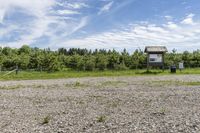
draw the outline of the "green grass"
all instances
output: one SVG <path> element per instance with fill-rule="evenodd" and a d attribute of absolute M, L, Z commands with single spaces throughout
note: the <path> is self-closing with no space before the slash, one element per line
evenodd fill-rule
<path fill-rule="evenodd" d="M 13 85 L 11 86 L 0 86 L 0 91 L 1 89 L 4 90 L 12 90 L 22 88 L 25 86 L 21 85 Z"/>
<path fill-rule="evenodd" d="M 154 81 L 148 84 L 157 85 L 155 86 L 159 86 L 168 85 L 166 86 L 170 85 L 183 86 L 200 86 L 200 81 L 194 81 L 188 82 L 178 81 L 174 81 L 168 80 L 170 81 Z"/>
<path fill-rule="evenodd" d="M 81 83 L 77 81 L 74 83 L 72 83 L 68 84 L 70 83 L 65 84 L 65 87 L 72 87 L 77 88 L 88 87 L 88 85 L 86 84 Z"/>
<path fill-rule="evenodd" d="M 192 86 L 200 86 L 200 82 L 185 82 L 184 81 L 185 85 Z"/>
<path fill-rule="evenodd" d="M 44 116 L 42 123 L 41 122 L 42 125 L 47 124 L 50 122 L 50 116 L 46 116 L 45 118 Z"/>
<path fill-rule="evenodd" d="M 100 115 L 102 116 L 97 117 L 97 122 L 102 123 L 104 123 L 106 121 L 107 117 L 104 115 Z"/>
<path fill-rule="evenodd" d="M 116 86 L 128 84 L 126 82 L 122 81 L 107 81 L 100 84 L 102 85 L 99 86 Z"/>
<path fill-rule="evenodd" d="M 200 68 L 195 68 L 197 69 L 186 69 L 181 72 L 178 69 L 176 74 L 172 74 L 168 71 L 170 70 L 165 70 L 163 73 L 162 70 L 151 70 L 150 72 L 146 72 L 146 70 L 125 70 L 119 71 L 115 70 L 97 71 L 76 71 L 68 70 L 56 72 L 50 73 L 45 72 L 29 71 L 20 71 L 18 75 L 17 75 L 14 73 L 4 76 L 3 75 L 7 72 L 0 72 L 0 80 L 24 80 L 43 79 L 51 79 L 66 78 L 70 78 L 89 77 L 93 77 L 112 76 L 128 76 L 147 75 L 171 75 L 190 74 L 200 74 Z"/>

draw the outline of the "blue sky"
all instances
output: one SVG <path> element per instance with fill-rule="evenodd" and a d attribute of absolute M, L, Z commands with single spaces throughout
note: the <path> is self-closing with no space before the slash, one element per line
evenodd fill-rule
<path fill-rule="evenodd" d="M 121 50 L 125 48 L 130 52 L 138 48 L 142 49 L 146 46 L 151 45 L 163 45 L 167 46 L 169 50 L 176 49 L 179 51 L 187 50 L 192 51 L 200 48 L 200 0 L 33 0 L 0 0 L 0 46 L 20 47 L 25 44 L 35 47 L 45 48 L 48 47 L 55 49 L 62 47 L 69 48 L 73 47 L 93 49 L 98 48 Z"/>

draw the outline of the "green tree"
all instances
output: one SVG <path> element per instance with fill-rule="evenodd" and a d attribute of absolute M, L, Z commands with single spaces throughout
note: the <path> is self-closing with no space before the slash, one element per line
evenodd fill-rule
<path fill-rule="evenodd" d="M 85 65 L 85 70 L 89 71 L 93 71 L 95 68 L 95 57 L 93 56 L 89 56 L 86 58 Z"/>
<path fill-rule="evenodd" d="M 184 51 L 182 55 L 182 59 L 184 62 L 185 67 L 191 67 L 192 56 L 188 51 Z"/>
<path fill-rule="evenodd" d="M 115 69 L 115 66 L 118 64 L 120 64 L 120 60 L 119 62 L 120 58 L 120 55 L 117 53 L 113 52 L 109 54 L 108 57 L 108 63 L 107 67 L 110 69 Z"/>
<path fill-rule="evenodd" d="M 96 68 L 100 70 L 105 70 L 107 68 L 108 62 L 107 56 L 100 54 L 98 56 L 97 54 L 96 61 Z"/>
<path fill-rule="evenodd" d="M 3 54 L 7 56 L 11 55 L 12 53 L 12 49 L 9 47 L 4 47 L 2 50 L 2 54 Z"/>
<path fill-rule="evenodd" d="M 20 48 L 19 48 L 18 52 L 19 50 L 19 54 L 24 54 L 29 55 L 31 53 L 31 49 L 28 45 L 24 45 Z"/>

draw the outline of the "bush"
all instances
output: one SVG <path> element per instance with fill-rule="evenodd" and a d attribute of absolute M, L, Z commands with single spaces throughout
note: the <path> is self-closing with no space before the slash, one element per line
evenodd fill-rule
<path fill-rule="evenodd" d="M 86 70 L 85 65 L 85 60 L 83 58 L 79 59 L 79 61 L 77 63 L 77 69 L 80 70 L 84 70 L 85 71 Z"/>
<path fill-rule="evenodd" d="M 106 69 L 108 64 L 108 60 L 107 60 L 106 56 L 100 55 L 96 58 L 96 68 L 100 70 L 105 70 Z"/>
<path fill-rule="evenodd" d="M 85 65 L 85 70 L 89 71 L 93 71 L 95 68 L 95 58 L 94 57 L 90 57 L 90 58 L 86 60 Z"/>
<path fill-rule="evenodd" d="M 114 69 L 117 70 L 127 70 L 128 69 L 124 63 L 123 62 L 119 64 L 115 64 Z"/>

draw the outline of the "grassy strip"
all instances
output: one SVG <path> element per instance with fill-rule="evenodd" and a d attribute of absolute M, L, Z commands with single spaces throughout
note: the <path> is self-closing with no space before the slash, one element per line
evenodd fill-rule
<path fill-rule="evenodd" d="M 200 82 L 182 82 L 183 85 L 192 86 L 200 86 Z"/>
<path fill-rule="evenodd" d="M 170 85 L 183 86 L 200 86 L 200 81 L 193 81 L 189 82 L 177 81 L 154 81 L 150 83 L 148 83 L 154 85 L 159 86 L 168 85 L 166 86 Z"/>
<path fill-rule="evenodd" d="M 0 91 L 1 89 L 6 90 L 12 90 L 21 88 L 25 87 L 22 85 L 14 85 L 12 86 L 0 86 Z"/>
<path fill-rule="evenodd" d="M 128 70 L 114 71 L 110 70 L 102 71 L 79 71 L 65 70 L 67 71 L 62 71 L 50 73 L 45 72 L 27 71 L 20 71 L 18 75 L 17 75 L 14 73 L 4 76 L 5 72 L 1 72 L 0 75 L 0 80 L 24 80 L 43 79 L 52 79 L 67 78 L 71 78 L 88 77 L 94 77 L 113 76 L 128 76 L 147 75 L 171 75 L 171 74 L 168 69 L 163 72 L 160 70 L 151 70 L 150 72 L 146 72 L 146 70 Z M 179 71 L 178 70 L 176 74 L 200 74 L 200 68 L 195 68 L 197 69 L 186 69 L 181 72 Z"/>

